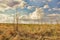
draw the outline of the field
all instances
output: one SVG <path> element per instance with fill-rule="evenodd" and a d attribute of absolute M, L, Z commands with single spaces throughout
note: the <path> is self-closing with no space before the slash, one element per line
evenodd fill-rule
<path fill-rule="evenodd" d="M 15 29 L 16 25 L 17 24 L 6 24 L 0 23 L 0 40 L 60 40 L 60 25 L 58 24 L 18 24 L 18 28 L 17 26 L 18 30 L 19 31 L 15 30 L 16 28 Z"/>

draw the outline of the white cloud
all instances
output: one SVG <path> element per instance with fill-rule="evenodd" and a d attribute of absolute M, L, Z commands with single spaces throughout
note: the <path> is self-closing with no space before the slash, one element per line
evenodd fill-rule
<path fill-rule="evenodd" d="M 43 8 L 48 8 L 50 7 L 46 4 L 46 6 L 45 4 Z"/>
<path fill-rule="evenodd" d="M 15 1 L 19 1 L 20 2 L 25 0 L 13 0 Z"/>
<path fill-rule="evenodd" d="M 32 6 L 29 6 L 26 8 L 31 9 L 32 9 Z"/>
<path fill-rule="evenodd" d="M 37 21 L 34 21 L 35 19 L 41 19 L 41 17 L 42 15 L 40 16 L 40 18 L 39 17 L 38 15 L 37 16 L 34 14 L 36 17 L 33 17 L 32 15 L 31 16 L 30 15 L 21 15 L 21 16 L 19 16 L 19 23 L 23 23 L 23 24 L 39 24 L 40 23 L 40 21 L 38 22 L 38 20 Z M 12 14 L 12 16 L 7 14 L 0 14 L 0 23 L 15 23 L 15 21 L 14 21 L 14 14 Z M 55 17 L 59 16 L 60 17 L 60 14 L 49 14 L 49 15 L 47 15 L 48 18 L 50 18 L 50 16 L 56 19 Z M 46 18 L 43 22 L 45 23 Z M 51 21 L 49 21 L 50 19 L 49 20 L 47 19 L 48 20 L 47 23 Z M 53 22 L 55 22 L 55 20 L 53 19 Z M 31 19 L 31 20 L 28 20 L 28 19 Z M 20 20 L 21 18 L 22 20 Z M 27 21 L 25 19 L 27 19 Z M 58 19 L 59 20 L 59 18 Z M 32 19 L 34 19 L 32 20 Z M 37 9 L 36 9 L 37 10 Z M 34 13 L 34 12 L 33 13 Z M 31 18 L 32 17 L 32 18 Z"/>
<path fill-rule="evenodd" d="M 5 22 L 7 18 L 7 15 L 3 14 L 0 14 L 0 22 Z"/>
<path fill-rule="evenodd" d="M 41 19 L 42 18 L 44 14 L 42 9 L 40 8 L 36 8 L 36 10 L 28 16 L 30 16 L 30 19 Z"/>
<path fill-rule="evenodd" d="M 51 8 L 54 10 L 60 10 L 60 8 Z"/>
<path fill-rule="evenodd" d="M 0 14 L 0 23 L 12 23 L 13 21 L 13 16 L 11 16 L 7 14 Z"/>
<path fill-rule="evenodd" d="M 0 3 L 0 11 L 3 11 L 8 9 L 11 8 L 6 5 L 6 4 Z"/>
<path fill-rule="evenodd" d="M 30 19 L 28 20 L 27 18 L 25 21 L 24 19 L 20 20 L 20 23 L 23 23 L 23 24 L 40 24 L 41 22 L 44 23 L 44 24 L 47 23 L 47 24 L 51 24 L 51 20 L 53 24 L 56 24 L 57 23 L 56 20 L 58 20 L 59 22 L 60 23 L 59 19 L 60 20 L 60 14 L 50 14 L 43 18 L 42 21 L 40 19 L 39 20 L 34 19 L 34 17 L 33 18 L 31 18 L 31 20 Z M 23 18 L 28 17 L 29 18 L 29 16 L 26 15 L 25 16 L 23 16 Z M 30 17 L 31 17 L 31 16 Z M 35 17 L 36 18 L 36 17 Z M 36 20 L 36 21 L 35 20 Z"/>
<path fill-rule="evenodd" d="M 22 15 L 18 18 L 21 19 L 29 19 L 29 16 L 27 15 Z"/>
<path fill-rule="evenodd" d="M 53 9 L 48 9 L 48 11 L 51 11 Z"/>
<path fill-rule="evenodd" d="M 53 0 L 36 0 L 38 1 L 34 0 L 29 0 L 32 2 L 51 2 Z"/>
<path fill-rule="evenodd" d="M 48 0 L 46 1 L 51 2 L 53 0 Z"/>
<path fill-rule="evenodd" d="M 21 1 L 20 6 L 19 4 L 20 8 L 22 8 L 26 7 L 27 3 L 23 1 Z"/>
<path fill-rule="evenodd" d="M 29 0 L 32 1 L 37 1 L 35 0 Z"/>
<path fill-rule="evenodd" d="M 36 8 L 36 10 L 28 15 L 22 15 L 18 18 L 23 19 L 35 19 L 33 20 L 37 19 L 41 19 L 44 15 L 43 9 L 41 8 Z"/>
<path fill-rule="evenodd" d="M 33 6 L 29 6 L 26 8 L 31 10 L 31 9 L 35 7 Z"/>
<path fill-rule="evenodd" d="M 47 17 L 48 17 L 50 21 L 49 22 L 53 21 L 51 22 L 54 23 L 54 24 L 58 22 L 59 24 L 60 22 L 60 14 L 55 13 L 57 14 L 54 13 L 52 14 L 47 15 Z"/>
<path fill-rule="evenodd" d="M 46 15 L 51 17 L 60 16 L 60 14 L 54 14 L 56 13 L 52 14 Z"/>
<path fill-rule="evenodd" d="M 56 3 L 59 4 L 60 4 L 60 2 Z"/>

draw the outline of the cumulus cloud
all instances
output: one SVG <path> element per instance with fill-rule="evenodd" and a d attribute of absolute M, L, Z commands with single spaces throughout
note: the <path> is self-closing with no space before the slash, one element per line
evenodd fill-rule
<path fill-rule="evenodd" d="M 29 6 L 26 8 L 31 10 L 31 9 L 35 7 L 33 6 Z"/>
<path fill-rule="evenodd" d="M 42 8 L 36 8 L 36 10 L 32 13 L 29 15 L 31 19 L 41 19 L 42 18 L 44 14 Z"/>
<path fill-rule="evenodd" d="M 19 6 L 21 7 L 19 8 L 23 8 L 27 6 L 27 2 L 22 1 Z"/>
<path fill-rule="evenodd" d="M 46 6 L 45 4 L 43 8 L 48 8 L 50 7 L 46 4 Z"/>
<path fill-rule="evenodd" d="M 37 24 L 41 22 L 35 19 L 39 19 L 40 20 L 41 19 L 41 16 L 40 17 L 37 15 L 37 17 L 32 17 L 32 15 L 30 16 L 30 15 L 21 15 L 21 16 L 19 16 L 19 23 L 23 23 L 24 24 L 26 23 L 26 24 L 29 24 L 32 23 L 32 24 Z M 8 15 L 8 14 L 0 14 L 0 23 L 15 23 L 15 21 L 14 21 L 15 19 L 14 19 L 14 14 L 11 15 Z M 46 18 L 42 20 L 45 23 L 45 20 L 47 23 L 50 22 L 49 20 L 51 19 L 48 20 L 48 18 L 53 17 L 54 19 L 53 20 L 55 22 L 56 17 L 57 18 L 58 15 L 60 17 L 60 14 L 50 14 L 46 16 L 49 17 L 47 18 L 47 21 L 46 21 Z M 58 18 L 58 20 L 60 19 Z M 35 14 L 34 15 L 36 16 Z M 30 19 L 32 19 L 30 20 Z M 31 18 L 32 17 L 32 18 Z M 32 20 L 33 19 L 33 20 Z"/>
<path fill-rule="evenodd" d="M 29 16 L 27 15 L 22 15 L 18 18 L 21 19 L 29 19 Z"/>
<path fill-rule="evenodd" d="M 23 15 L 22 18 L 25 19 L 35 19 L 33 20 L 37 19 L 41 19 L 44 15 L 43 9 L 41 8 L 36 8 L 36 10 L 28 15 Z"/>
<path fill-rule="evenodd" d="M 32 9 L 32 7 L 30 6 L 26 7 L 29 9 Z"/>
<path fill-rule="evenodd" d="M 21 16 L 24 19 L 20 20 L 20 23 L 23 23 L 24 24 L 26 23 L 26 24 L 30 24 L 31 23 L 31 24 L 39 24 L 40 22 L 45 23 L 46 22 L 48 24 L 48 23 L 51 23 L 51 20 L 54 25 L 56 22 L 57 19 L 59 21 L 60 18 L 60 14 L 49 14 L 47 16 L 42 19 L 42 21 L 40 20 L 41 18 L 39 18 L 39 20 L 35 20 L 38 19 L 38 15 L 37 18 L 36 17 L 28 16 L 28 15 L 23 15 L 23 16 Z M 27 18 L 26 20 L 25 18 Z M 35 14 L 34 14 L 35 15 Z M 31 17 L 32 17 L 32 18 Z M 31 19 L 31 20 L 30 20 Z M 32 20 L 33 19 L 33 20 Z"/>

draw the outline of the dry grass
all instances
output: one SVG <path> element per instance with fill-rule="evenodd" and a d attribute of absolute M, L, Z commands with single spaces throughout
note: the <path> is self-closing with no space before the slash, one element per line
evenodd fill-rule
<path fill-rule="evenodd" d="M 13 24 L 0 24 L 0 40 L 60 40 L 60 25 L 58 24 L 53 25 L 55 24 L 40 24 L 42 25 L 38 24 L 19 24 L 18 26 L 18 30 L 20 31 L 16 32 L 14 29 L 14 27 L 17 25 Z"/>

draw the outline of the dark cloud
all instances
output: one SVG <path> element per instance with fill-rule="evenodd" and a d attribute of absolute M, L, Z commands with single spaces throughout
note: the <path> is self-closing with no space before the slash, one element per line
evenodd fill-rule
<path fill-rule="evenodd" d="M 10 7 L 12 7 L 20 3 L 20 2 L 12 0 L 7 0 L 9 1 L 3 0 L 1 0 L 0 3 L 3 3 L 9 6 Z"/>
<path fill-rule="evenodd" d="M 19 4 L 19 2 L 15 1 L 7 3 L 8 6 L 12 7 Z"/>

